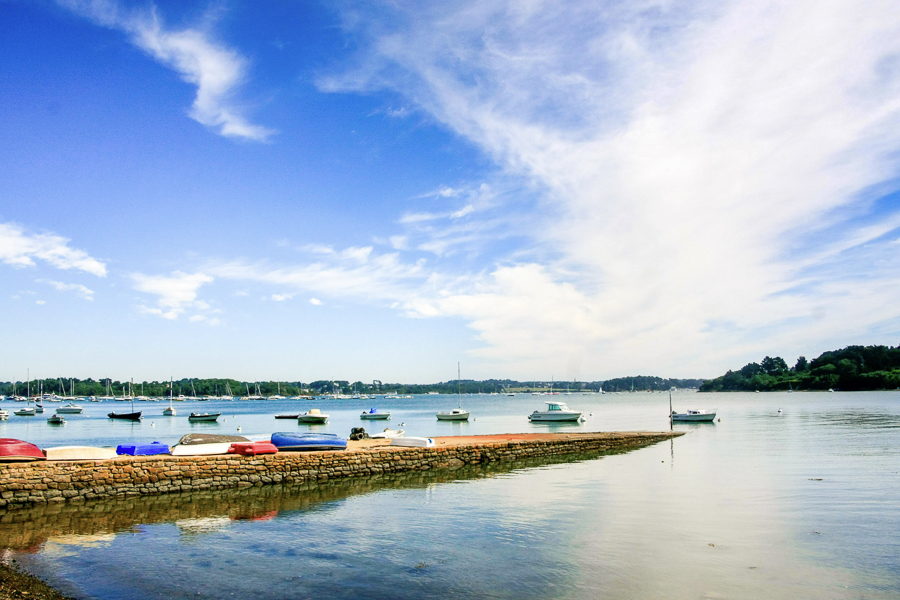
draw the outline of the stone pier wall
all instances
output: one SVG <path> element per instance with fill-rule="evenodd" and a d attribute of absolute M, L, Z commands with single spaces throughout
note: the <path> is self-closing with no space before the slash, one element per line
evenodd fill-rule
<path fill-rule="evenodd" d="M 249 486 L 324 480 L 391 473 L 444 469 L 498 461 L 502 462 L 596 451 L 615 453 L 646 446 L 681 434 L 663 433 L 597 433 L 593 434 L 550 434 L 539 439 L 475 442 L 456 444 L 441 443 L 436 448 L 405 448 L 385 446 L 354 450 L 330 452 L 283 453 L 253 457 L 227 455 L 200 457 L 174 457 L 170 456 L 124 457 L 101 461 L 43 461 L 24 463 L 0 463 L 0 507 L 12 507 L 55 502 L 80 502 L 93 499 L 165 494 L 175 492 L 225 489 Z"/>

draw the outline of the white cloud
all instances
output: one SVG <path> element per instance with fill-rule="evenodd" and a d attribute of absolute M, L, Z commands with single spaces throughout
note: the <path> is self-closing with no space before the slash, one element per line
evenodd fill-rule
<path fill-rule="evenodd" d="M 201 124 L 217 129 L 221 135 L 259 141 L 265 140 L 273 134 L 273 130 L 249 123 L 242 115 L 240 109 L 230 101 L 234 91 L 244 81 L 247 61 L 236 52 L 212 40 L 210 31 L 188 28 L 176 31 L 166 28 L 155 7 L 150 10 L 129 10 L 110 0 L 56 0 L 63 6 L 103 26 L 123 31 L 130 35 L 133 43 L 161 63 L 177 72 L 187 82 L 196 86 L 197 93 L 189 115 Z"/>
<path fill-rule="evenodd" d="M 273 294 L 270 298 L 274 301 L 279 301 L 279 302 L 288 300 L 292 298 L 294 294 Z"/>
<path fill-rule="evenodd" d="M 139 291 L 158 296 L 155 307 L 139 306 L 140 310 L 145 313 L 157 315 L 170 320 L 176 319 L 188 310 L 201 311 L 209 311 L 209 304 L 197 299 L 199 288 L 205 284 L 213 282 L 215 278 L 202 273 L 189 274 L 177 271 L 170 276 L 151 276 L 138 273 L 132 274 L 131 277 L 135 283 L 134 288 Z"/>
<path fill-rule="evenodd" d="M 43 300 L 36 300 L 36 304 L 40 305 L 44 305 L 46 302 Z"/>
<path fill-rule="evenodd" d="M 250 281 L 310 291 L 331 296 L 343 296 L 375 301 L 390 300 L 401 297 L 427 280 L 429 273 L 421 260 L 411 264 L 402 261 L 398 253 L 374 254 L 372 247 L 351 247 L 341 251 L 334 251 L 314 263 L 291 266 L 273 266 L 263 263 L 248 263 L 240 261 L 207 265 L 203 270 L 218 278 L 237 281 Z"/>
<path fill-rule="evenodd" d="M 322 305 L 322 301 L 316 298 L 310 298 L 309 301 L 310 304 L 318 306 Z"/>
<path fill-rule="evenodd" d="M 10 223 L 0 223 L 0 261 L 18 268 L 35 266 L 35 259 L 43 261 L 59 269 L 66 270 L 80 270 L 101 277 L 106 277 L 106 265 L 83 251 L 69 247 L 69 239 L 50 233 L 35 234 L 27 232 L 20 226 Z"/>
<path fill-rule="evenodd" d="M 716 374 L 739 357 L 774 352 L 812 352 L 844 334 L 842 343 L 890 341 L 898 331 L 883 326 L 898 317 L 897 247 L 882 239 L 897 227 L 896 212 L 877 197 L 894 189 L 900 123 L 900 14 L 890 2 L 807 1 L 788 3 L 740 0 L 683 7 L 662 3 L 529 3 L 470 1 L 427 5 L 408 1 L 362 11 L 345 22 L 366 56 L 361 69 L 319 81 L 323 90 L 347 91 L 391 88 L 491 155 L 508 176 L 540 194 L 530 246 L 544 250 L 539 262 L 516 261 L 442 299 L 423 292 L 407 307 L 414 315 L 464 315 L 486 343 L 485 354 L 555 360 L 557 343 L 543 339 L 549 321 L 566 331 L 584 330 L 595 374 L 638 368 Z M 441 255 L 466 235 L 449 222 L 456 213 L 479 239 L 475 215 L 464 206 L 450 211 L 424 210 L 406 215 L 400 224 L 423 229 L 419 248 Z M 514 275 L 536 283 L 507 293 L 499 283 Z M 810 324 L 822 311 L 836 318 Z"/>
<path fill-rule="evenodd" d="M 74 291 L 77 295 L 86 300 L 92 301 L 93 299 L 94 291 L 81 284 L 67 284 L 62 282 L 50 280 L 36 280 L 39 282 L 48 284 L 60 291 Z"/>

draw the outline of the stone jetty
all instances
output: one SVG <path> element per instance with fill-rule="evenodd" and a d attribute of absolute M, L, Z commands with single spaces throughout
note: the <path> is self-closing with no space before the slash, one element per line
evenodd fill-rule
<path fill-rule="evenodd" d="M 292 483 L 312 482 L 384 474 L 459 468 L 463 466 L 499 462 L 509 462 L 593 452 L 618 453 L 653 444 L 682 434 L 669 432 L 639 432 L 607 433 L 545 433 L 433 438 L 437 444 L 432 448 L 391 447 L 388 441 L 349 442 L 347 451 L 287 453 L 249 457 L 235 455 L 176 457 L 166 455 L 139 457 L 123 456 L 115 459 L 98 461 L 41 461 L 22 463 L 0 463 L 0 506 L 7 509 L 37 504 L 94 500 Z"/>

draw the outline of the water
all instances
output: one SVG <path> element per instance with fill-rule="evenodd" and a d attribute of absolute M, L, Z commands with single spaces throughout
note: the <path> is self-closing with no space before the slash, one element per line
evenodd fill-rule
<path fill-rule="evenodd" d="M 675 425 L 685 436 L 626 454 L 595 456 L 314 484 L 36 508 L 0 514 L 0 545 L 10 546 L 18 563 L 73 596 L 95 598 L 360 598 L 482 597 L 495 598 L 900 598 L 900 394 L 892 392 L 674 395 L 675 409 L 718 407 L 721 423 Z M 543 397 L 462 397 L 477 420 L 466 424 L 436 423 L 433 412 L 455 406 L 455 397 L 431 397 L 400 401 L 307 403 L 333 415 L 321 430 L 346 434 L 352 426 L 379 426 L 358 421 L 359 411 L 373 405 L 393 411 L 392 428 L 405 421 L 408 435 L 473 434 L 548 430 L 525 419 Z M 56 429 L 39 422 L 0 424 L 0 435 L 48 444 L 172 440 L 193 429 L 184 417 L 147 419 L 157 426 L 112 423 L 90 416 Z M 667 430 L 668 396 L 662 393 L 558 397 L 591 415 L 584 424 L 557 428 L 562 431 Z M 229 419 L 215 430 L 257 433 L 303 428 L 290 421 L 273 421 L 272 414 L 300 407 L 298 403 L 208 403 L 176 405 L 180 413 L 223 409 Z M 163 404 L 140 406 L 161 413 Z"/>

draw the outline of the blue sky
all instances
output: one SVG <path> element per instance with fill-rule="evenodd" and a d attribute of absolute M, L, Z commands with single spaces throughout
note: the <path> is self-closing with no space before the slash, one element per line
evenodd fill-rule
<path fill-rule="evenodd" d="M 148 379 L 229 376 L 250 380 L 331 378 L 419 382 L 453 379 L 457 360 L 468 378 L 601 379 L 640 373 L 677 377 L 714 376 L 771 353 L 793 360 L 852 343 L 897 345 L 900 326 L 898 172 L 900 126 L 900 17 L 891 3 L 811 2 L 579 2 L 205 3 L 60 0 L 0 3 L 0 325 L 5 333 L 0 379 L 61 375 Z"/>

